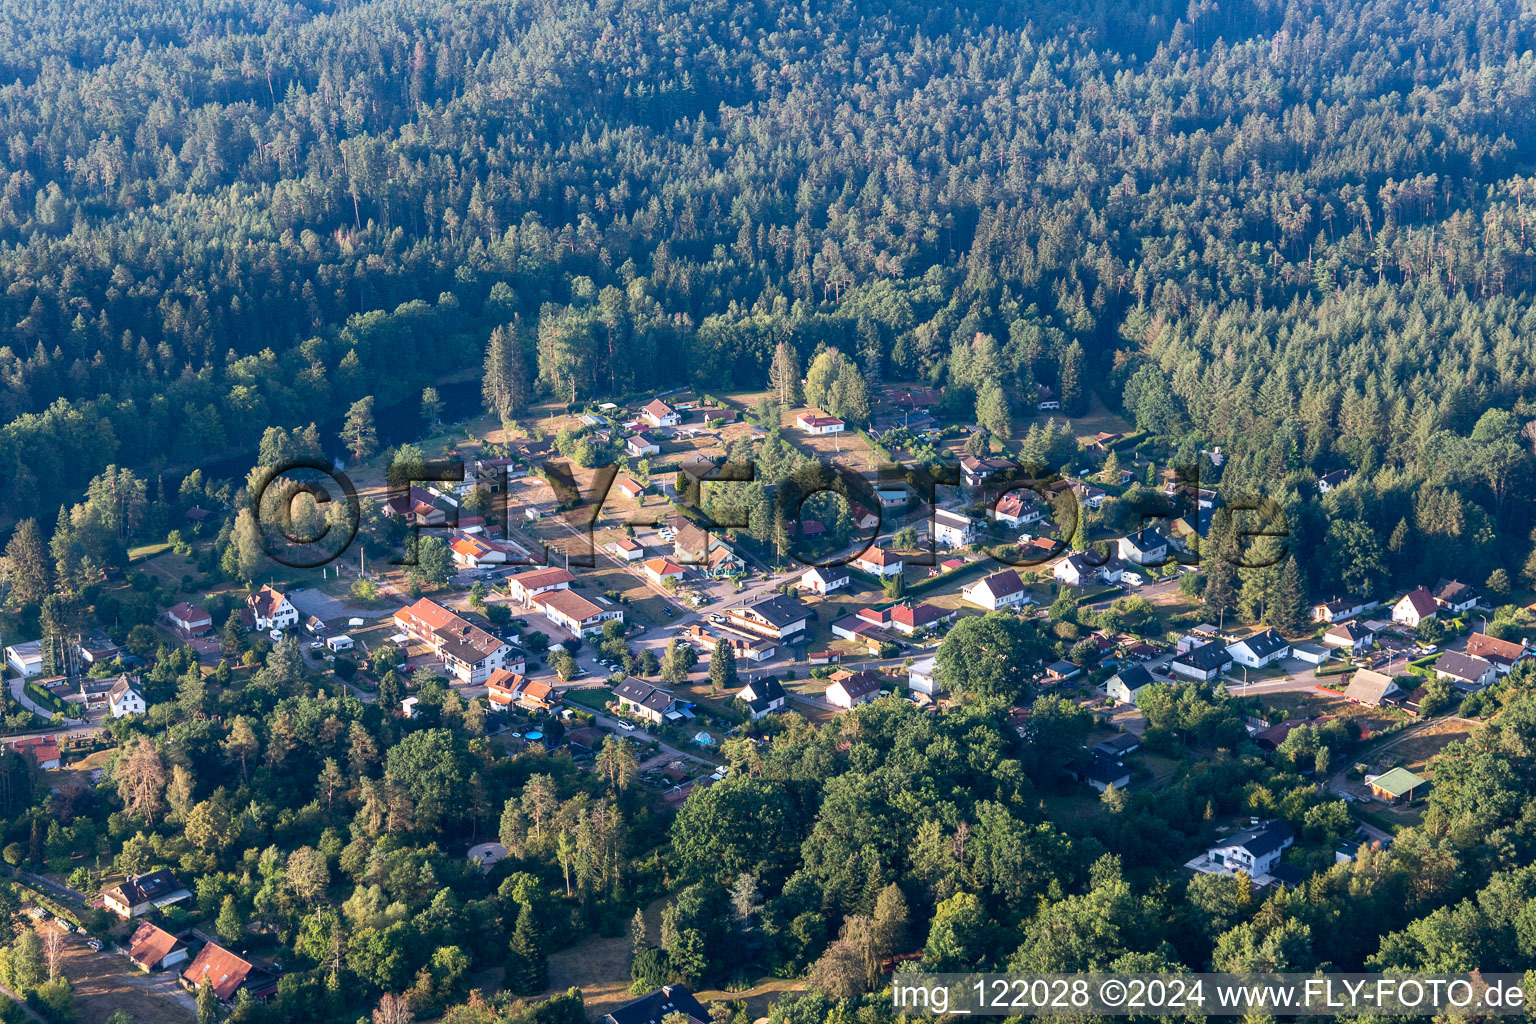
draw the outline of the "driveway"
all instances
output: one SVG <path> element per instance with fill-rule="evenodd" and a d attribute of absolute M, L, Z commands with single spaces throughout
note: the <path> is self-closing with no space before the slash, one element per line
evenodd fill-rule
<path fill-rule="evenodd" d="M 312 615 L 327 621 L 358 617 L 367 620 L 377 619 L 380 615 L 379 611 L 333 597 L 320 590 L 303 588 L 287 591 L 287 596 L 298 611 L 305 615 Z"/>

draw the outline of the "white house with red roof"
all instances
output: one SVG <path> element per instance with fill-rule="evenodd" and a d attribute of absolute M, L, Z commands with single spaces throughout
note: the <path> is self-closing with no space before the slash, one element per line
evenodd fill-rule
<path fill-rule="evenodd" d="M 450 538 L 449 547 L 454 563 L 465 568 L 480 568 L 490 565 L 502 565 L 526 561 L 529 553 L 519 545 L 509 540 L 499 540 L 456 531 Z"/>
<path fill-rule="evenodd" d="M 901 574 L 904 568 L 904 557 L 898 553 L 889 551 L 877 546 L 871 546 L 854 560 L 853 565 L 866 572 L 882 577 L 887 577 Z"/>
<path fill-rule="evenodd" d="M 637 501 L 644 495 L 646 488 L 636 481 L 628 477 L 620 477 L 615 483 L 615 489 L 619 494 L 628 499 Z"/>
<path fill-rule="evenodd" d="M 824 435 L 842 432 L 846 429 L 846 423 L 841 419 L 815 411 L 808 411 L 799 415 L 796 420 L 796 426 L 807 433 L 813 435 Z"/>
<path fill-rule="evenodd" d="M 611 542 L 605 547 L 615 556 L 626 562 L 633 562 L 641 560 L 644 556 L 645 547 L 633 539 L 625 537 Z"/>
<path fill-rule="evenodd" d="M 654 428 L 670 427 L 678 425 L 681 420 L 681 414 L 675 409 L 657 397 L 641 409 L 641 415 L 644 421 Z"/>
<path fill-rule="evenodd" d="M 1423 587 L 1419 587 L 1405 595 L 1392 608 L 1392 622 L 1416 628 L 1422 622 L 1436 617 L 1441 608 L 1429 590 Z"/>
<path fill-rule="evenodd" d="M 286 596 L 269 585 L 263 585 L 257 593 L 248 595 L 247 604 L 256 628 L 262 631 L 291 628 L 297 626 L 299 620 L 298 611 Z"/>
<path fill-rule="evenodd" d="M 548 567 L 525 572 L 511 577 L 508 582 L 509 595 L 515 600 L 528 605 L 536 598 L 551 591 L 569 589 L 575 578 L 568 570 L 556 567 Z"/>
<path fill-rule="evenodd" d="M 534 607 L 553 623 L 577 636 L 586 636 L 601 632 L 604 623 L 610 620 L 623 621 L 624 613 L 622 609 L 605 601 L 601 606 L 567 589 L 556 589 L 542 593 L 533 600 Z"/>
<path fill-rule="evenodd" d="M 666 557 L 656 557 L 645 561 L 642 565 L 643 572 L 647 579 L 658 585 L 663 585 L 668 580 L 681 580 L 685 573 L 685 569 Z"/>
<path fill-rule="evenodd" d="M 174 627 L 190 636 L 202 636 L 212 632 L 213 627 L 212 616 L 207 610 L 186 602 L 181 602 L 171 607 L 166 613 L 167 618 Z"/>
<path fill-rule="evenodd" d="M 1032 603 L 1022 579 L 1015 570 L 1009 569 L 983 578 L 962 589 L 962 598 L 969 603 L 993 611 L 1008 607 Z"/>
<path fill-rule="evenodd" d="M 398 630 L 429 647 L 452 676 L 469 685 L 481 685 L 497 668 L 520 672 L 524 670 L 524 657 L 521 650 L 480 628 L 448 609 L 425 597 L 413 604 L 396 612 L 393 619 Z"/>

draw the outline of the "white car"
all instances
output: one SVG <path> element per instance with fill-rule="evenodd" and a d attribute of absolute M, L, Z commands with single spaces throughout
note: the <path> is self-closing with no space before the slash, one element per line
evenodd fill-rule
<path fill-rule="evenodd" d="M 627 732 L 635 730 L 635 725 L 629 721 L 623 720 L 619 720 L 618 725 L 620 729 Z"/>
<path fill-rule="evenodd" d="M 281 642 L 285 636 L 281 629 L 273 629 L 270 633 L 271 639 L 275 642 Z"/>

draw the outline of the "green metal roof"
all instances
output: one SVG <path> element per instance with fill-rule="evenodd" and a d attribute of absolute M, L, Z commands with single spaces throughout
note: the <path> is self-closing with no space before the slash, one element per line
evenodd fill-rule
<path fill-rule="evenodd" d="M 1395 798 L 1407 794 L 1428 782 L 1404 768 L 1398 767 L 1370 781 L 1371 786 L 1386 793 Z"/>

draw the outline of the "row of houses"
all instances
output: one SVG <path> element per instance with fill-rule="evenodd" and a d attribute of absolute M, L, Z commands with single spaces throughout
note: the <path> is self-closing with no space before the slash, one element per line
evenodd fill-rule
<path fill-rule="evenodd" d="M 430 599 L 423 598 L 393 614 L 393 622 L 399 633 L 427 646 L 441 661 L 449 675 L 468 685 L 484 684 L 493 672 L 503 669 L 519 673 L 524 670 L 525 660 L 523 651 Z"/>

